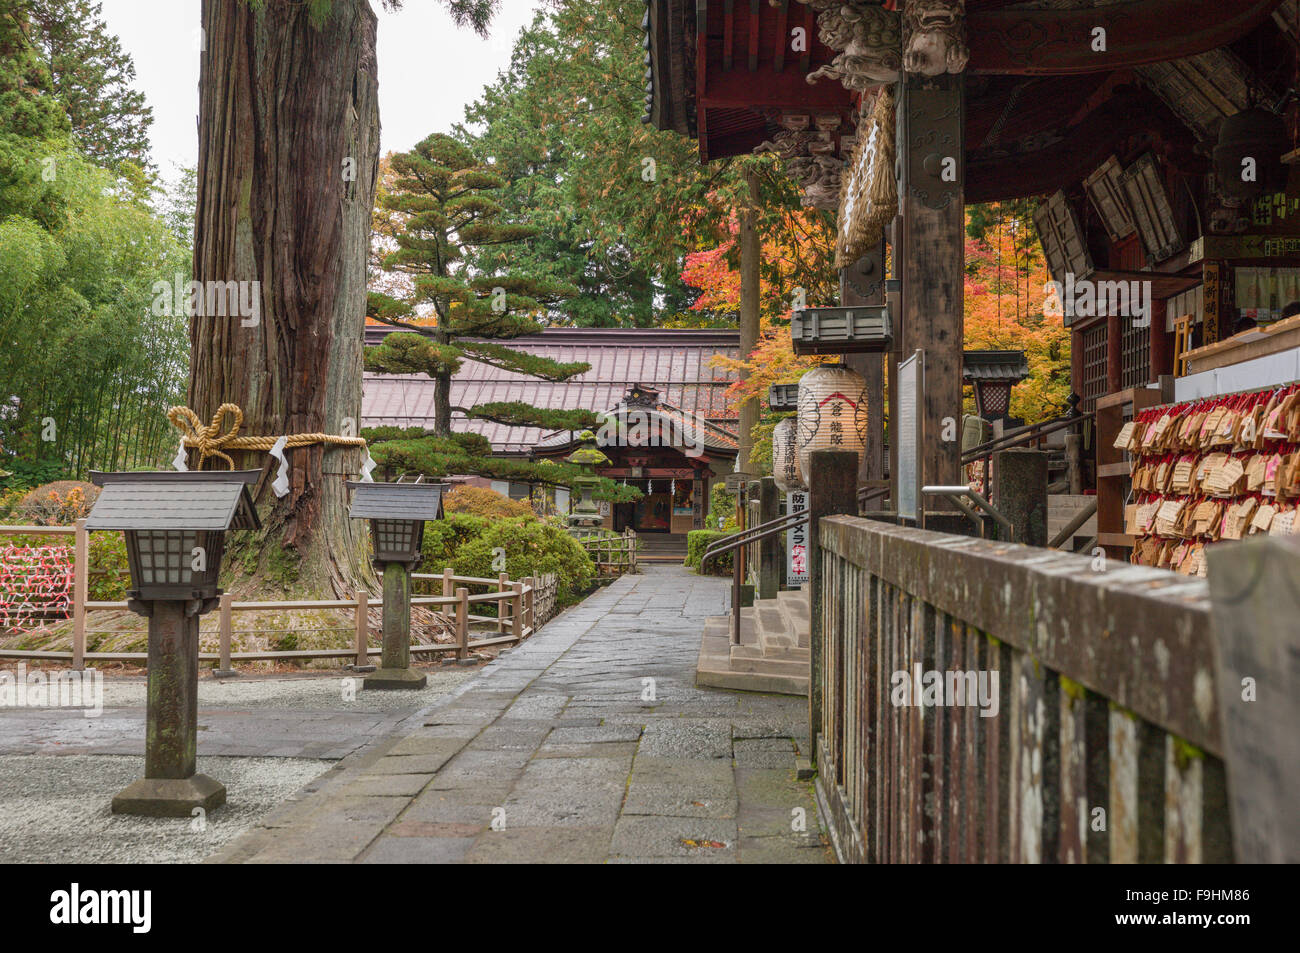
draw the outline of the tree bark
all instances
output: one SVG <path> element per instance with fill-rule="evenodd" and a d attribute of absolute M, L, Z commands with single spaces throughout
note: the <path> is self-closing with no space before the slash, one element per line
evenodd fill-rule
<path fill-rule="evenodd" d="M 254 6 L 243 0 L 202 0 L 202 21 L 206 42 L 200 76 L 198 194 L 193 272 L 196 281 L 256 281 L 261 320 L 251 327 L 246 316 L 195 315 L 191 320 L 190 405 L 205 423 L 223 402 L 235 402 L 244 412 L 243 435 L 269 436 L 318 432 L 337 434 L 359 426 L 367 259 L 379 150 L 375 16 L 367 0 L 336 0 L 324 22 L 312 23 L 306 4 L 271 3 Z M 256 496 L 267 530 L 252 588 L 274 567 L 285 567 L 267 544 L 277 541 L 297 567 L 291 574 L 300 590 L 342 594 L 371 577 L 361 544 L 364 527 L 347 519 L 345 480 L 359 475 L 361 450 L 317 445 L 288 451 L 290 490 L 277 500 L 270 488 L 276 462 L 264 452 L 245 453 L 236 465 L 265 468 Z"/>
<path fill-rule="evenodd" d="M 740 337 L 740 357 L 746 360 L 757 345 L 759 333 L 759 304 L 760 290 L 759 271 L 761 245 L 757 227 L 758 205 L 758 188 L 756 174 L 752 169 L 745 172 L 749 192 L 748 205 L 741 210 L 740 227 L 741 282 L 739 323 Z M 739 410 L 737 471 L 750 472 L 750 458 L 752 450 L 752 431 L 758 420 L 758 404 L 753 398 L 742 402 Z M 743 380 L 749 375 L 743 369 L 740 374 Z"/>

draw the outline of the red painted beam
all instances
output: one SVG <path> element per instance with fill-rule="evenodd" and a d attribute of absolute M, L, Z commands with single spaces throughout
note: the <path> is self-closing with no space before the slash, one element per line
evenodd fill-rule
<path fill-rule="evenodd" d="M 777 73 L 764 71 L 753 73 L 738 70 L 728 73 L 719 72 L 709 76 L 698 94 L 698 111 L 707 106 L 722 106 L 730 108 L 750 108 L 757 112 L 768 108 L 814 110 L 852 110 L 852 98 L 850 92 L 837 82 L 830 81 L 808 84 L 802 74 L 792 71 Z"/>
<path fill-rule="evenodd" d="M 1136 0 L 1120 5 L 1074 9 L 1004 9 L 969 12 L 967 26 L 971 49 L 970 71 L 978 73 L 1044 75 L 1108 71 L 1195 55 L 1229 44 L 1256 29 L 1280 4 L 1282 0 Z M 1099 27 L 1106 29 L 1106 52 L 1093 51 L 1094 30 Z"/>

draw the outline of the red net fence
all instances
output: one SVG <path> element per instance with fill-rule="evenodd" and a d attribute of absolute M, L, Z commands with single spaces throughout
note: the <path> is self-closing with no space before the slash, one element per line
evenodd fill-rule
<path fill-rule="evenodd" d="M 60 542 L 38 543 L 16 543 L 0 539 L 0 637 L 42 631 L 50 625 L 71 618 L 73 603 L 74 558 L 72 546 Z"/>

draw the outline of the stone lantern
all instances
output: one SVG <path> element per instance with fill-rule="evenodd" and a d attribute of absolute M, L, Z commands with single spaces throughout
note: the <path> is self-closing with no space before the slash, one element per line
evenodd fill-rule
<path fill-rule="evenodd" d="M 410 668 L 410 619 L 411 573 L 420 563 L 425 520 L 440 520 L 443 515 L 442 497 L 447 485 L 435 483 L 395 483 L 349 482 L 348 486 L 353 492 L 349 518 L 369 520 L 376 568 L 383 574 L 382 645 L 381 667 L 364 678 L 364 687 L 375 689 L 417 689 L 425 686 L 427 676 Z"/>
<path fill-rule="evenodd" d="M 583 430 L 577 438 L 581 445 L 565 458 L 566 462 L 584 467 L 584 475 L 572 478 L 572 485 L 580 494 L 579 500 L 573 507 L 568 518 L 571 529 L 595 529 L 601 525 L 602 517 L 592 495 L 600 480 L 593 472 L 596 467 L 610 464 L 610 460 L 598 447 L 595 435 L 589 430 Z"/>
<path fill-rule="evenodd" d="M 261 526 L 247 488 L 260 477 L 260 471 L 172 471 L 164 472 L 91 473 L 92 483 L 103 488 L 86 521 L 86 530 L 121 530 L 125 534 L 132 587 L 127 593 L 130 610 L 148 618 L 148 683 L 144 775 L 113 798 L 112 812 L 156 816 L 191 816 L 196 808 L 208 811 L 225 803 L 226 791 L 221 783 L 196 771 L 199 616 L 217 607 L 221 593 L 217 583 L 227 530 L 257 530 Z"/>

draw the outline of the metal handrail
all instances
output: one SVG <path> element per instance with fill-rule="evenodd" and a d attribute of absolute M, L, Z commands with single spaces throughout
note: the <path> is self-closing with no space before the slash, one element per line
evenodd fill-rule
<path fill-rule="evenodd" d="M 962 455 L 961 461 L 963 465 L 975 462 L 995 451 L 1011 448 L 1054 432 L 1074 426 L 1094 417 L 1094 413 L 1086 412 L 1073 416 L 1060 417 L 1006 432 L 1001 436 L 971 449 Z"/>
<path fill-rule="evenodd" d="M 700 567 L 703 568 L 707 560 L 746 545 L 768 538 L 806 521 L 810 510 L 806 508 L 801 510 L 733 534 L 726 540 L 721 540 L 709 547 L 701 558 Z"/>

